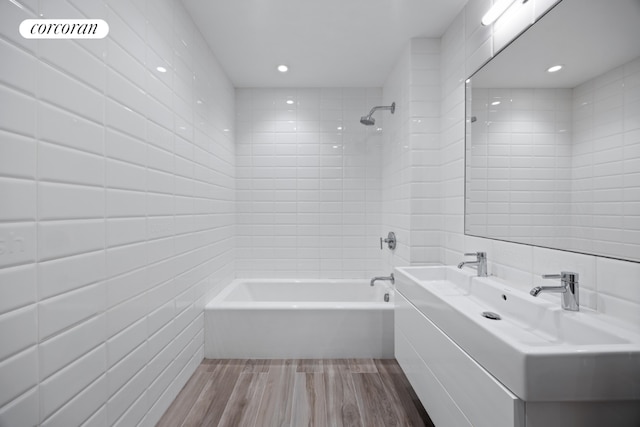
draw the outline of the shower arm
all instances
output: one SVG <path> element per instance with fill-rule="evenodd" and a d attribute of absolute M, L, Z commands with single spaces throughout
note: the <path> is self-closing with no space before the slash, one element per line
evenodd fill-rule
<path fill-rule="evenodd" d="M 395 102 L 394 102 L 389 106 L 374 106 L 369 113 L 367 117 L 371 117 L 374 112 L 378 110 L 391 110 L 392 115 L 395 111 Z"/>

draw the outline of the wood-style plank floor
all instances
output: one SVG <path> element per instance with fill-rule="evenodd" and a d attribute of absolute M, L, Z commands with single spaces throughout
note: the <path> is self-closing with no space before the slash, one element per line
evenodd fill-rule
<path fill-rule="evenodd" d="M 202 426 L 258 427 L 302 426 L 331 427 L 353 426 L 366 427 L 416 426 L 434 427 L 432 423 L 404 374 L 395 360 L 382 359 L 318 359 L 252 360 L 248 359 L 214 360 L 205 359 L 184 387 L 158 423 L 157 427 Z"/>

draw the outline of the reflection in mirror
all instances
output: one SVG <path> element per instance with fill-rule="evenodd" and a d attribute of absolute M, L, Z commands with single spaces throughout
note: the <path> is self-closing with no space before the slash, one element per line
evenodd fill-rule
<path fill-rule="evenodd" d="M 623 259 L 640 262 L 640 0 L 563 0 L 522 35 L 467 80 L 465 234 Z M 550 66 L 562 65 L 560 70 L 551 73 Z"/>

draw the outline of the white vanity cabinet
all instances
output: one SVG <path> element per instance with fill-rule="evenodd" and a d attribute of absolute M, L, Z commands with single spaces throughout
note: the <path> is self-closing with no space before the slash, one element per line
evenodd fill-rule
<path fill-rule="evenodd" d="M 600 427 L 605 426 L 640 427 L 640 336 L 619 326 L 606 323 L 592 312 L 565 312 L 555 305 L 530 296 L 493 279 L 476 277 L 453 266 L 432 267 L 400 267 L 395 269 L 396 287 L 394 314 L 395 342 L 395 356 L 436 427 Z M 548 327 L 541 319 L 554 319 Z"/>
<path fill-rule="evenodd" d="M 437 427 L 460 427 L 464 426 L 483 427 L 524 427 L 524 402 L 519 399 L 479 365 L 406 299 L 401 292 L 397 292 L 395 302 L 395 356 L 431 418 Z"/>

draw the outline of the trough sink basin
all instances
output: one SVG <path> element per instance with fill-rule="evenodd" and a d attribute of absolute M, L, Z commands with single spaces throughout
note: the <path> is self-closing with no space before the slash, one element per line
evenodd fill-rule
<path fill-rule="evenodd" d="M 396 288 L 424 315 L 480 365 L 522 400 L 529 401 L 571 401 L 640 400 L 640 333 L 610 321 L 604 315 L 583 307 L 577 312 L 562 310 L 559 300 L 555 303 L 542 298 L 536 298 L 497 279 L 476 277 L 473 271 L 450 266 L 396 268 Z M 483 316 L 484 311 L 500 315 L 500 321 Z"/>

